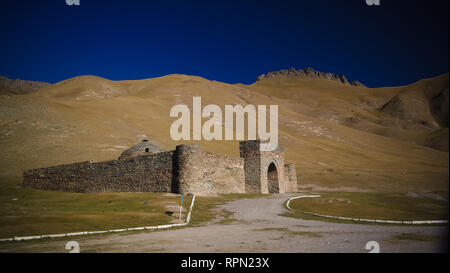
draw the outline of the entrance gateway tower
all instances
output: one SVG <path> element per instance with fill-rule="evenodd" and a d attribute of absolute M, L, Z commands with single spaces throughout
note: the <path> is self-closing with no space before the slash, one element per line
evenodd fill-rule
<path fill-rule="evenodd" d="M 245 182 L 245 193 L 260 193 L 264 194 L 271 193 L 276 193 L 297 192 L 297 179 L 294 164 L 286 165 L 284 163 L 284 154 L 283 149 L 279 146 L 272 151 L 266 151 L 261 149 L 261 142 L 257 140 L 248 141 L 240 142 L 240 154 L 241 158 L 244 158 Z"/>

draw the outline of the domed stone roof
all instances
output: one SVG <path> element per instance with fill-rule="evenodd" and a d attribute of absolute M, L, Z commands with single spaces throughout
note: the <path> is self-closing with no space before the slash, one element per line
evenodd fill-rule
<path fill-rule="evenodd" d="M 157 153 L 162 151 L 160 148 L 155 145 L 151 144 L 148 140 L 142 140 L 141 142 L 131 147 L 126 150 L 120 155 L 119 159 L 123 159 L 133 157 L 144 155 L 150 155 L 154 153 Z"/>

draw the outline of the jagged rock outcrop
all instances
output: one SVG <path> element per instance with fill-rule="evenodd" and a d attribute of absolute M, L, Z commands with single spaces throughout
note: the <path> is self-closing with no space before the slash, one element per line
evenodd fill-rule
<path fill-rule="evenodd" d="M 19 79 L 15 79 L 15 80 L 2 76 L 0 76 L 0 95 L 5 94 L 11 95 L 18 94 L 26 94 L 35 92 L 40 89 L 47 86 L 51 85 L 50 83 L 37 81 L 27 81 Z"/>
<path fill-rule="evenodd" d="M 432 95 L 430 102 L 431 112 L 437 120 L 438 123 L 442 124 L 442 127 L 449 127 L 449 86 L 447 81 L 446 85 L 441 88 L 436 92 L 431 93 Z"/>
<path fill-rule="evenodd" d="M 257 79 L 258 82 L 264 79 L 282 77 L 294 77 L 307 76 L 313 78 L 322 78 L 339 82 L 339 83 L 346 84 L 358 87 L 365 87 L 365 85 L 357 81 L 353 81 L 349 82 L 345 75 L 340 75 L 333 73 L 328 73 L 317 71 L 309 67 L 310 68 L 300 69 L 291 68 L 286 70 L 275 71 L 260 75 Z"/>
<path fill-rule="evenodd" d="M 353 81 L 349 83 L 352 85 L 358 87 L 367 87 L 365 85 L 358 81 Z"/>

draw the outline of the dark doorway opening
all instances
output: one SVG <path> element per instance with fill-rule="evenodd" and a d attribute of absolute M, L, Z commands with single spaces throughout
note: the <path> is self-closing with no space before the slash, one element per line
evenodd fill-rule
<path fill-rule="evenodd" d="M 269 165 L 268 170 L 268 175 L 267 173 L 268 181 L 268 189 L 269 193 L 279 193 L 279 189 L 278 172 L 276 165 L 273 162 Z"/>

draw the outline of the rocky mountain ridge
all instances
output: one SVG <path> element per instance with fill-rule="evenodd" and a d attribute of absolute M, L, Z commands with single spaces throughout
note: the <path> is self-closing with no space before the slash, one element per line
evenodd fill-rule
<path fill-rule="evenodd" d="M 339 82 L 341 83 L 358 87 L 367 87 L 359 81 L 349 81 L 344 74 L 339 75 L 334 73 L 330 73 L 317 71 L 309 67 L 304 69 L 299 69 L 291 68 L 287 70 L 282 70 L 269 72 L 265 74 L 260 75 L 256 80 L 259 81 L 270 78 L 287 77 L 298 77 L 305 76 L 313 78 L 322 78 Z"/>
<path fill-rule="evenodd" d="M 9 79 L 8 77 L 0 76 L 0 95 L 3 94 L 24 94 L 33 93 L 42 88 L 51 85 L 50 83 L 38 81 L 29 81 L 18 79 L 12 80 L 14 79 Z"/>

